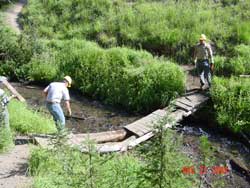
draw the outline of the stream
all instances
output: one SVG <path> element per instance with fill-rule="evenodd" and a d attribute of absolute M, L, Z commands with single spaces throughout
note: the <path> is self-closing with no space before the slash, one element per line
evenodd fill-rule
<path fill-rule="evenodd" d="M 184 153 L 191 159 L 196 169 L 199 168 L 200 162 L 200 136 L 204 135 L 208 138 L 215 151 L 212 154 L 216 161 L 213 165 L 220 166 L 224 166 L 229 165 L 226 167 L 232 168 L 229 173 L 220 175 L 211 173 L 209 173 L 209 168 L 214 166 L 208 166 L 208 172 L 205 176 L 206 183 L 200 187 L 210 187 L 215 188 L 219 187 L 232 188 L 250 188 L 250 175 L 249 171 L 244 171 L 250 169 L 250 155 L 249 146 L 244 145 L 241 140 L 232 135 L 229 134 L 221 128 L 217 128 L 217 126 L 212 126 L 208 124 L 209 120 L 205 121 L 197 119 L 191 117 L 186 119 L 179 125 L 176 128 L 178 135 L 183 137 L 183 144 L 181 150 Z M 73 116 L 79 117 L 79 119 L 75 118 L 66 119 L 66 126 L 75 133 L 99 132 L 104 131 L 117 130 L 126 125 L 142 117 L 141 115 L 130 114 L 124 111 L 115 109 L 101 103 L 82 96 L 79 92 L 70 90 L 72 112 Z M 36 110 L 48 112 L 45 107 L 45 103 L 42 91 L 44 87 L 28 85 L 24 85 L 20 83 L 11 83 L 17 90 L 27 101 L 30 106 Z M 200 175 L 197 171 L 195 175 Z"/>

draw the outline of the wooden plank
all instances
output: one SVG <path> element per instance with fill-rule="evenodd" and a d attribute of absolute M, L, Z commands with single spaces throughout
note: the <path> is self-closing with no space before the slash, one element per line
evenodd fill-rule
<path fill-rule="evenodd" d="M 202 94 L 198 93 L 196 93 L 196 94 L 185 97 L 192 102 L 194 106 L 196 106 L 200 104 L 205 102 L 205 101 L 209 99 L 208 97 Z"/>
<path fill-rule="evenodd" d="M 98 152 L 103 153 L 116 152 L 123 151 L 127 150 L 127 148 L 130 142 L 134 141 L 137 138 L 134 136 L 132 136 L 128 138 L 122 142 L 115 142 L 102 144 L 98 144 L 96 147 Z"/>
<path fill-rule="evenodd" d="M 137 135 L 137 136 L 141 136 L 153 130 L 154 125 L 160 120 L 164 118 L 163 117 L 153 113 L 152 113 L 140 119 L 124 127 L 127 131 L 128 130 L 133 133 Z"/>
<path fill-rule="evenodd" d="M 128 149 L 131 149 L 143 142 L 149 139 L 154 136 L 153 132 L 150 132 L 140 137 L 135 140 L 130 142 L 128 146 Z"/>
<path fill-rule="evenodd" d="M 159 109 L 153 112 L 152 113 L 161 117 L 165 117 L 167 115 L 167 111 L 162 109 Z"/>
<path fill-rule="evenodd" d="M 7 80 L 8 79 L 3 79 L 2 81 L 3 83 L 13 95 L 15 95 L 19 101 L 24 102 L 25 102 L 25 100 L 16 90 Z"/>
<path fill-rule="evenodd" d="M 174 123 L 178 122 L 182 120 L 184 115 L 186 112 L 182 110 L 178 109 L 180 110 L 176 110 L 176 111 L 171 113 L 170 116 L 170 122 L 172 118 L 174 121 Z"/>
<path fill-rule="evenodd" d="M 240 75 L 240 77 L 250 78 L 250 75 Z"/>
<path fill-rule="evenodd" d="M 185 97 L 183 97 L 176 100 L 176 101 L 186 105 L 193 108 L 194 106 L 194 104 L 189 100 Z"/>
<path fill-rule="evenodd" d="M 33 137 L 34 140 L 36 144 L 42 147 L 43 148 L 53 148 L 53 146 L 51 144 L 51 139 L 50 138 L 40 137 Z"/>
<path fill-rule="evenodd" d="M 189 106 L 188 106 L 184 104 L 177 101 L 175 104 L 176 107 L 184 110 L 187 111 L 187 112 L 192 110 L 194 108 Z"/>
<path fill-rule="evenodd" d="M 122 140 L 126 137 L 127 133 L 124 129 L 120 129 L 122 130 L 111 131 L 95 133 L 83 134 L 75 134 L 73 139 L 79 140 L 77 141 L 81 143 L 87 140 L 91 140 L 97 143 L 110 142 L 114 142 Z"/>

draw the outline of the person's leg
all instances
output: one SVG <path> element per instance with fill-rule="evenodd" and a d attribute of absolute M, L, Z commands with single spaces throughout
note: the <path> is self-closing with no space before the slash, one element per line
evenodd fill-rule
<path fill-rule="evenodd" d="M 204 73 L 203 62 L 202 61 L 198 61 L 197 64 L 197 69 L 200 79 L 201 88 L 205 83 L 204 77 Z"/>
<path fill-rule="evenodd" d="M 211 86 L 211 77 L 210 66 L 208 60 L 207 60 L 205 61 L 204 62 L 204 77 L 207 82 L 209 87 Z"/>
<path fill-rule="evenodd" d="M 65 119 L 63 111 L 60 106 L 61 105 L 57 103 L 53 104 L 49 104 L 48 102 L 47 107 L 48 109 L 51 114 L 52 115 L 58 130 L 62 130 L 64 128 L 65 124 Z"/>
<path fill-rule="evenodd" d="M 65 127 L 65 117 L 62 109 L 59 103 L 57 103 L 54 105 L 54 109 L 56 116 L 57 120 L 57 124 L 58 124 L 60 130 L 64 129 Z"/>

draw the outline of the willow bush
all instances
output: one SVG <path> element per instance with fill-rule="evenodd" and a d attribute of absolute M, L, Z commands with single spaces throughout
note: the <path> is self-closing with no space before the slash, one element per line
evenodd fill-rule
<path fill-rule="evenodd" d="M 163 1 L 146 1 L 142 0 L 129 3 L 121 0 L 114 1 L 110 0 L 81 0 L 72 1 L 68 0 L 57 1 L 47 0 L 30 0 L 28 5 L 24 11 L 22 21 L 25 30 L 29 33 L 36 33 L 37 36 L 48 38 L 69 39 L 73 38 L 93 40 L 99 42 L 103 47 L 120 46 L 125 45 L 137 48 L 143 48 L 158 54 L 163 54 L 172 57 L 182 63 L 186 63 L 190 61 L 192 47 L 198 40 L 201 33 L 205 33 L 209 37 L 216 47 L 218 53 L 223 54 L 230 54 L 232 47 L 236 44 L 249 44 L 250 40 L 249 13 L 250 1 L 226 1 L 200 0 L 196 1 L 192 0 L 183 0 L 177 1 L 173 0 Z"/>
<path fill-rule="evenodd" d="M 125 48 L 119 48 L 103 49 L 92 43 L 78 40 L 71 40 L 65 42 L 56 61 L 60 64 L 60 72 L 62 73 L 71 75 L 74 81 L 74 87 L 78 88 L 84 93 L 88 95 L 105 101 L 106 103 L 126 108 L 134 111 L 147 112 L 160 107 L 166 106 L 171 99 L 184 92 L 185 78 L 183 71 L 178 66 L 173 63 L 156 58 L 144 51 L 136 51 Z"/>
<path fill-rule="evenodd" d="M 212 92 L 212 99 L 214 103 L 214 107 L 217 115 L 217 119 L 220 124 L 229 128 L 236 132 L 245 131 L 250 131 L 250 89 L 249 91 L 250 84 L 250 80 L 246 78 L 235 78 L 233 77 L 229 79 L 216 77 L 213 79 Z"/>

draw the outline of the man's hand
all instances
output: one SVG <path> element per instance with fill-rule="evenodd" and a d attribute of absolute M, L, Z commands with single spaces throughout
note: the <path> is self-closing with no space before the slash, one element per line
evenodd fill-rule
<path fill-rule="evenodd" d="M 68 112 L 68 116 L 71 116 L 72 114 L 71 107 L 70 106 L 70 102 L 69 101 L 65 101 L 66 107 Z"/>
<path fill-rule="evenodd" d="M 211 71 L 213 74 L 214 68 L 214 63 L 211 63 L 210 66 Z"/>
<path fill-rule="evenodd" d="M 71 110 L 68 110 L 68 116 L 70 116 L 71 118 L 72 114 Z"/>

